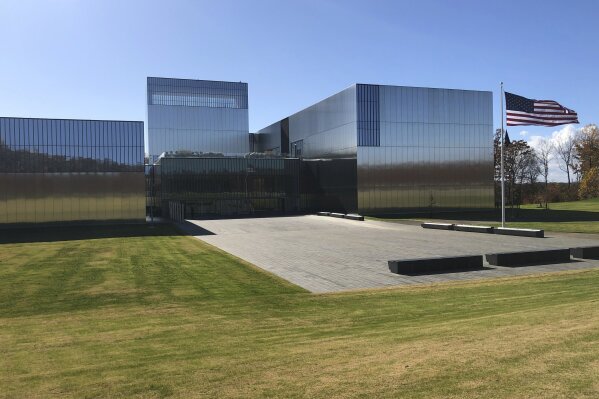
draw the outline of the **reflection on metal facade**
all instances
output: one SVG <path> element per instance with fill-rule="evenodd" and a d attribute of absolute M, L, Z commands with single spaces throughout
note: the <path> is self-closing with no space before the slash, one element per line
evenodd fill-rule
<path fill-rule="evenodd" d="M 255 214 L 281 212 L 297 212 L 299 208 L 299 159 L 281 158 L 220 157 L 214 158 L 190 157 L 184 158 L 178 157 L 173 158 L 163 157 L 153 166 L 151 186 L 156 197 L 155 203 L 162 208 L 162 213 L 166 216 L 174 203 L 181 204 L 185 218 L 189 218 L 214 215 Z"/>
<path fill-rule="evenodd" d="M 145 220 L 145 207 L 143 161 L 143 122 L 72 120 L 18 118 L 2 118 L 0 124 L 0 224 L 95 220 Z"/>
<path fill-rule="evenodd" d="M 493 207 L 492 92 L 370 85 L 357 84 L 289 117 L 289 148 L 280 151 L 294 153 L 294 145 L 301 147 L 301 157 L 312 162 L 303 178 L 312 184 L 302 184 L 302 198 L 306 199 L 304 206 L 308 209 L 358 211 L 367 214 L 402 212 L 415 210 L 480 208 Z M 281 123 L 279 122 L 259 131 L 258 143 L 261 150 L 281 146 Z M 331 161 L 343 159 L 342 167 Z"/>
<path fill-rule="evenodd" d="M 234 154 L 243 154 L 249 152 L 248 93 L 247 83 L 147 77 L 148 145 L 149 154 L 154 159 L 164 152 L 192 152 Z"/>
<path fill-rule="evenodd" d="M 492 116 L 492 92 L 387 86 L 379 86 L 380 145 L 358 147 L 358 209 L 365 213 L 381 213 L 415 209 L 490 208 L 494 205 L 493 177 Z"/>
<path fill-rule="evenodd" d="M 289 117 L 288 135 L 290 147 L 295 143 L 302 142 L 302 157 L 308 159 L 331 158 L 355 158 L 357 145 L 356 126 L 356 87 L 353 86 L 303 110 Z M 259 135 L 260 151 L 279 148 L 281 153 L 290 153 L 290 148 L 281 148 L 283 132 L 282 120 L 258 131 Z"/>
<path fill-rule="evenodd" d="M 357 145 L 357 126 L 356 85 L 349 88 L 259 131 L 259 147 L 261 151 L 280 147 L 280 152 L 302 157 L 301 206 L 303 210 L 313 211 L 321 209 L 347 211 L 355 211 L 357 206 L 356 167 Z M 288 120 L 288 131 L 285 132 L 284 120 Z M 286 133 L 288 137 L 288 148 L 284 146 Z"/>

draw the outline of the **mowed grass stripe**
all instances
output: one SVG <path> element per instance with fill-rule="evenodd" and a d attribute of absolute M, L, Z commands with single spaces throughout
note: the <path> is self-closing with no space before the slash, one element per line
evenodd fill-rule
<path fill-rule="evenodd" d="M 80 310 L 109 305 L 148 304 L 158 302 L 173 302 L 236 298 L 240 295 L 253 296 L 306 292 L 300 288 L 243 264 L 231 256 L 206 245 L 198 245 L 195 239 L 178 236 L 175 230 L 162 226 L 171 235 L 141 238 L 119 238 L 28 244 L 5 244 L 1 246 L 3 252 L 16 254 L 11 261 L 2 261 L 1 277 L 0 316 Z"/>
<path fill-rule="evenodd" d="M 596 376 L 599 372 L 599 270 L 591 270 L 486 281 L 319 295 L 313 295 L 202 242 L 165 226 L 149 230 L 143 226 L 126 237 L 58 241 L 26 243 L 0 245 L 0 378 L 1 397 L 415 397 L 595 397 L 599 391 Z M 110 236 L 106 230 L 97 235 Z"/>

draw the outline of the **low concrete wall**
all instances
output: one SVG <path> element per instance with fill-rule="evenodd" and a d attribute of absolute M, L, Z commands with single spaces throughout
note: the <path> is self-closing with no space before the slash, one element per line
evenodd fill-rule
<path fill-rule="evenodd" d="M 348 220 L 364 221 L 364 216 L 357 214 L 348 214 L 329 212 L 317 212 L 318 217 L 319 216 L 328 216 L 332 217 L 350 219 Z"/>
<path fill-rule="evenodd" d="M 473 256 L 443 257 L 417 259 L 397 260 L 392 260 L 388 261 L 389 270 L 393 273 L 398 274 L 421 274 L 431 272 L 439 272 L 455 270 L 470 270 L 481 269 L 483 266 L 483 255 L 471 255 Z"/>
<path fill-rule="evenodd" d="M 534 251 L 510 252 L 489 254 L 486 254 L 486 260 L 490 265 L 511 267 L 527 265 L 548 264 L 570 262 L 570 249 L 550 249 L 546 250 Z"/>
<path fill-rule="evenodd" d="M 455 225 L 453 230 L 467 232 L 488 233 L 492 233 L 493 231 L 493 227 L 487 226 L 465 225 Z"/>
<path fill-rule="evenodd" d="M 533 229 L 529 229 L 507 228 L 498 227 L 493 229 L 493 234 L 509 235 L 529 237 L 544 238 L 544 230 Z"/>
<path fill-rule="evenodd" d="M 583 247 L 571 248 L 570 250 L 571 256 L 575 258 L 586 259 L 599 259 L 599 246 L 593 246 L 591 247 Z"/>
<path fill-rule="evenodd" d="M 453 230 L 454 228 L 454 224 L 442 223 L 434 223 L 426 222 L 421 224 L 422 229 L 423 228 L 432 229 L 449 230 Z"/>
<path fill-rule="evenodd" d="M 346 213 L 345 218 L 351 220 L 364 221 L 364 216 L 356 214 L 347 214 Z"/>

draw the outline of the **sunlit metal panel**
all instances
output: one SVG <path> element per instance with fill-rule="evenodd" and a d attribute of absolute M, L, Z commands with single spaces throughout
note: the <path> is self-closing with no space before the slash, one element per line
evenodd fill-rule
<path fill-rule="evenodd" d="M 359 210 L 365 213 L 390 213 L 422 209 L 484 208 L 493 206 L 492 107 L 492 96 L 490 92 L 387 86 L 377 86 L 379 91 L 380 122 L 382 135 L 380 145 L 369 145 L 367 149 L 358 148 L 358 176 Z"/>
<path fill-rule="evenodd" d="M 58 120 L 19 118 L 0 118 L 0 195 L 0 223 L 31 223 L 94 220 L 145 220 L 145 203 L 143 161 L 143 122 Z M 127 202 L 136 204 L 133 210 Z"/>
<path fill-rule="evenodd" d="M 184 153 L 188 152 L 234 154 L 243 154 L 249 152 L 248 91 L 247 83 L 147 77 L 148 151 L 154 161 L 162 152 L 175 152 Z"/>

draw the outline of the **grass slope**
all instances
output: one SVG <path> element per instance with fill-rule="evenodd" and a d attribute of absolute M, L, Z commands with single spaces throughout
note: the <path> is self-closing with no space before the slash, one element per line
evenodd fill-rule
<path fill-rule="evenodd" d="M 166 226 L 157 228 L 133 227 L 117 238 L 96 238 L 85 229 L 86 239 L 55 241 L 78 236 L 75 227 L 65 237 L 52 231 L 29 238 L 48 242 L 29 243 L 17 234 L 0 247 L 0 398 L 59 397 L 63 398 L 254 397 L 363 397 L 416 398 L 597 397 L 599 393 L 599 270 L 495 281 L 315 296 L 192 238 L 181 236 Z M 97 237 L 111 236 L 110 228 L 96 228 Z"/>

